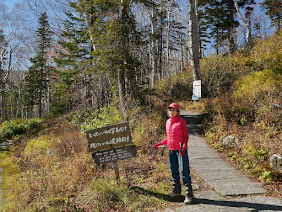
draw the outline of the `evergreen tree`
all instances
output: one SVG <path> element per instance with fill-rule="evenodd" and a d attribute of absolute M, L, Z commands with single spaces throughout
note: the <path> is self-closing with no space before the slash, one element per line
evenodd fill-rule
<path fill-rule="evenodd" d="M 73 109 L 76 105 L 80 105 L 87 97 L 83 96 L 82 92 L 83 76 L 85 76 L 85 70 L 91 63 L 91 43 L 89 42 L 87 28 L 82 18 L 71 13 L 66 13 L 68 18 L 64 24 L 64 29 L 61 35 L 62 38 L 59 42 L 59 48 L 56 49 L 57 56 L 53 58 L 57 66 L 55 73 L 57 79 L 55 91 L 51 104 L 51 111 L 55 114 L 64 112 L 68 112 Z"/>
<path fill-rule="evenodd" d="M 228 52 L 231 53 L 235 51 L 236 50 L 235 39 L 235 31 L 236 27 L 240 24 L 234 19 L 235 12 L 236 10 L 233 3 L 233 0 L 224 0 L 220 1 L 212 1 L 210 4 L 209 8 L 207 8 L 207 11 L 208 23 L 212 25 L 211 32 L 212 37 L 214 37 L 216 44 L 217 53 L 219 52 L 219 48 L 223 46 L 223 41 L 227 39 L 228 47 Z"/>
<path fill-rule="evenodd" d="M 200 0 L 201 10 L 205 13 L 204 20 L 205 25 L 209 26 L 210 36 L 214 39 L 215 45 L 214 45 L 218 55 L 220 48 L 224 47 L 224 41 L 227 41 L 228 45 L 228 52 L 231 53 L 235 51 L 237 47 L 236 46 L 236 29 L 239 25 L 239 22 L 235 18 L 237 11 L 234 4 L 233 0 L 218 0 L 214 1 L 208 0 Z M 239 7 L 243 7 L 246 5 L 254 4 L 255 2 L 251 0 L 242 0 L 238 1 Z M 250 7 L 245 8 L 248 10 L 246 14 L 248 16 L 250 12 Z"/>
<path fill-rule="evenodd" d="M 202 1 L 200 0 L 199 3 L 198 16 L 199 22 L 199 26 L 200 44 L 200 56 L 202 59 L 204 55 L 203 53 L 206 48 L 207 44 L 210 43 L 211 43 L 211 37 L 209 33 L 210 24 L 209 24 L 207 20 L 208 18 L 204 8 L 207 3 L 208 2 Z"/>
<path fill-rule="evenodd" d="M 264 0 L 261 4 L 264 9 L 266 9 L 266 14 L 268 15 L 272 22 L 272 24 L 276 26 L 277 30 L 277 32 L 279 32 L 281 28 L 282 10 L 282 4 L 281 0 Z"/>
<path fill-rule="evenodd" d="M 38 105 L 38 115 L 40 118 L 43 114 L 43 110 L 42 105 L 44 94 L 46 94 L 49 85 L 48 83 L 48 79 L 50 72 L 50 67 L 47 63 L 47 52 L 51 46 L 52 36 L 52 32 L 51 32 L 46 12 L 43 12 L 39 18 L 39 27 L 36 31 L 37 41 L 37 55 L 33 58 L 29 59 L 32 64 L 27 73 L 25 80 L 26 84 L 25 85 L 25 104 L 31 113 L 34 105 Z"/>
<path fill-rule="evenodd" d="M 65 29 L 62 34 L 63 40 L 59 43 L 62 48 L 58 53 L 60 54 L 55 59 L 57 66 L 56 75 L 58 75 L 58 82 L 55 95 L 53 99 L 53 109 L 56 109 L 56 105 L 63 107 L 62 102 L 71 109 L 81 101 L 80 103 L 90 100 L 92 106 L 98 107 L 108 103 L 115 92 L 121 98 L 120 103 L 121 109 L 124 110 L 124 102 L 127 95 L 137 99 L 139 91 L 137 84 L 139 76 L 139 63 L 135 56 L 138 40 L 140 36 L 136 29 L 135 20 L 131 10 L 131 2 L 127 0 L 121 1 L 116 0 L 112 1 L 100 0 L 102 1 L 78 1 L 69 5 L 75 10 L 72 14 L 68 14 L 68 19 L 65 25 Z M 74 98 L 80 96 L 80 100 Z"/>
<path fill-rule="evenodd" d="M 92 17 L 87 21 L 91 23 L 91 26 L 87 26 L 92 36 L 91 37 L 96 39 L 92 41 L 95 48 L 92 53 L 93 61 L 90 67 L 93 72 L 105 73 L 110 77 L 111 83 L 117 87 L 120 99 L 120 107 L 124 112 L 124 99 L 126 95 L 136 98 L 138 94 L 138 90 L 137 81 L 139 69 L 139 63 L 134 54 L 134 50 L 136 50 L 136 45 L 138 41 L 139 35 L 136 30 L 135 20 L 131 8 L 132 6 L 130 1 L 126 0 L 121 1 L 119 0 L 111 1 L 101 0 L 103 1 L 91 2 L 80 2 L 78 9 L 79 12 L 86 14 L 85 17 Z"/>
<path fill-rule="evenodd" d="M 201 13 L 205 13 L 205 16 L 202 17 L 206 19 L 207 20 L 204 20 L 205 25 L 209 26 L 209 31 L 210 37 L 214 39 L 214 45 L 217 54 L 219 53 L 219 49 L 223 46 L 223 42 L 227 37 L 227 32 L 228 30 L 226 26 L 227 14 L 226 7 L 223 7 L 223 3 L 219 1 L 217 1 L 201 0 L 200 2 L 202 7 L 201 9 Z M 202 19 L 200 23 L 204 22 L 203 21 Z"/>

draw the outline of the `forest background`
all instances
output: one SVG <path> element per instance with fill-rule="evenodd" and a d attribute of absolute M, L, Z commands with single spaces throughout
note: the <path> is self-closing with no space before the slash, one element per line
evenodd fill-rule
<path fill-rule="evenodd" d="M 281 153 L 281 54 L 281 2 L 268 0 L 257 3 L 253 1 L 238 1 L 244 25 L 242 24 L 233 1 L 198 1 L 200 77 L 202 81 L 202 102 L 192 103 L 193 66 L 191 66 L 191 26 L 189 22 L 189 1 L 82 1 L 72 2 L 60 0 L 40 1 L 25 0 L 18 4 L 14 10 L 7 10 L 4 4 L 0 4 L 1 20 L 0 42 L 1 58 L 0 63 L 1 119 L 0 140 L 4 142 L 12 139 L 15 143 L 9 152 L 1 153 L 0 165 L 3 169 L 3 207 L 9 211 L 28 210 L 72 210 L 101 211 L 118 210 L 138 211 L 144 208 L 149 210 L 168 206 L 168 202 L 133 189 L 136 184 L 153 192 L 167 193 L 169 185 L 164 158 L 152 151 L 152 144 L 164 138 L 165 107 L 171 101 L 178 101 L 183 109 L 204 112 L 203 123 L 206 139 L 225 157 L 253 178 L 263 182 L 270 195 L 281 197 L 281 176 L 272 169 L 268 162 L 272 155 Z M 95 166 L 88 150 L 83 131 L 111 124 L 121 123 L 130 120 L 134 144 L 138 147 L 138 158 L 123 161 L 120 166 L 123 171 L 121 183 L 117 186 L 116 182 L 112 180 L 111 165 Z M 234 134 L 239 140 L 239 145 L 230 149 L 223 149 L 221 143 L 222 137 Z M 13 185 L 22 185 L 16 189 Z"/>

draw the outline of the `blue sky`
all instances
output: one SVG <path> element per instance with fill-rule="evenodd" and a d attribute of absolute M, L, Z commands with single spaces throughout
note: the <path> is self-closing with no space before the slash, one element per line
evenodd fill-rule
<path fill-rule="evenodd" d="M 5 4 L 8 8 L 10 10 L 17 4 L 15 3 L 22 2 L 24 1 L 20 0 L 0 0 L 0 2 Z M 261 13 L 262 14 L 263 14 L 264 17 L 265 15 L 261 10 L 260 6 L 258 6 L 255 11 L 255 15 L 256 13 L 259 17 Z M 267 18 L 260 21 L 266 22 L 269 27 L 270 25 L 270 21 L 269 21 L 267 17 L 265 17 Z M 255 2 L 260 3 L 264 1 L 265 0 L 255 0 Z M 270 26 L 269 28 L 267 31 L 271 31 Z M 241 21 L 239 21 L 241 25 L 242 25 Z M 244 28 L 243 25 L 242 28 Z"/>
<path fill-rule="evenodd" d="M 5 5 L 10 9 L 18 2 L 21 0 L 0 0 L 0 1 L 4 1 Z M 257 0 L 255 1 L 261 3 L 263 0 Z"/>
<path fill-rule="evenodd" d="M 19 3 L 19 0 L 0 0 L 0 1 L 4 1 L 4 4 L 9 8 L 7 9 L 11 9 L 18 1 Z"/>

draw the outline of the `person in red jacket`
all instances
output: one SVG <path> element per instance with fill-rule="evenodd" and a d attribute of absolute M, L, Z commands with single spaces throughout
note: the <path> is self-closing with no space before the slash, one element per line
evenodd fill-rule
<path fill-rule="evenodd" d="M 180 110 L 179 112 L 180 106 L 176 103 L 172 103 L 167 107 L 168 111 L 168 116 L 170 117 L 166 122 L 166 132 L 167 136 L 166 139 L 161 142 L 154 145 L 154 148 L 158 149 L 158 146 L 167 144 L 169 148 L 169 164 L 173 182 L 173 191 L 168 195 L 172 198 L 177 197 L 175 196 L 181 195 L 181 189 L 179 169 L 182 176 L 183 185 L 185 186 L 185 199 L 184 203 L 188 204 L 192 203 L 194 196 L 192 190 L 192 185 L 190 173 L 189 162 L 187 147 L 189 136 L 186 121 L 178 115 L 180 114 Z"/>

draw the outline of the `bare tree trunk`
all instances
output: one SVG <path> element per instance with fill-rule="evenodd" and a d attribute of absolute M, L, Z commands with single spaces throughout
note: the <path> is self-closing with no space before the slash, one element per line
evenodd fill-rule
<path fill-rule="evenodd" d="M 238 1 L 236 0 L 234 0 L 235 6 L 240 18 L 240 19 L 245 27 L 246 27 L 247 32 L 246 35 L 247 46 L 249 46 L 250 48 L 251 42 L 251 24 L 244 21 L 244 19 L 241 13 L 238 5 Z"/>
<path fill-rule="evenodd" d="M 235 15 L 234 10 L 234 4 L 233 0 L 228 0 L 229 17 L 229 21 L 231 24 L 231 25 L 228 30 L 228 41 L 229 51 L 229 55 L 235 52 L 236 50 L 236 30 L 234 16 Z"/>
<path fill-rule="evenodd" d="M 193 72 L 193 80 L 200 80 L 200 69 L 199 50 L 200 46 L 199 45 L 199 33 L 198 14 L 198 9 L 197 4 L 198 6 L 198 0 L 190 0 L 190 19 L 189 23 L 190 29 L 189 38 L 190 36 L 190 42 L 191 42 L 189 46 L 190 46 L 190 59 L 191 65 Z"/>
<path fill-rule="evenodd" d="M 42 115 L 42 91 L 40 88 L 39 92 L 38 105 L 38 117 L 41 117 Z"/>
<path fill-rule="evenodd" d="M 17 102 L 18 106 L 17 109 L 16 116 L 20 116 L 22 119 L 24 115 L 23 109 L 22 96 L 23 85 L 22 84 L 22 76 L 20 75 L 19 89 L 19 93 L 18 104 Z"/>
<path fill-rule="evenodd" d="M 19 56 L 15 61 L 12 61 L 12 57 L 14 52 L 20 44 L 13 46 L 12 43 L 16 33 L 17 26 L 16 26 L 14 31 L 11 32 L 0 44 L 0 88 L 1 108 L 1 122 L 6 120 L 6 108 L 5 103 L 6 105 L 5 99 L 6 85 L 10 77 L 10 73 L 11 73 L 14 67 L 19 61 L 21 58 L 21 53 Z M 8 43 L 8 39 L 9 37 L 10 41 Z M 7 56 L 7 58 L 4 57 Z"/>
<path fill-rule="evenodd" d="M 0 69 L 0 92 L 1 108 L 1 122 L 4 122 L 6 120 L 5 107 L 5 84 L 4 79 L 3 81 L 1 74 L 2 76 L 2 69 Z"/>
<path fill-rule="evenodd" d="M 184 47 L 182 43 L 183 43 L 183 40 L 182 37 L 180 41 L 181 45 L 181 50 L 180 48 L 181 54 L 181 71 L 185 70 L 184 69 L 184 54 L 183 49 Z"/>
<path fill-rule="evenodd" d="M 13 100 L 13 95 L 12 97 L 13 90 L 13 86 L 11 82 L 9 82 L 9 99 L 10 103 L 9 107 L 10 105 L 9 111 L 10 115 L 10 119 L 14 119 L 13 107 L 14 107 L 15 102 Z"/>
<path fill-rule="evenodd" d="M 156 57 L 157 53 L 156 47 L 155 30 L 156 25 L 155 23 L 156 13 L 154 5 L 152 10 L 151 25 L 151 30 L 152 36 L 151 40 L 152 46 L 151 60 L 152 64 L 151 77 L 151 84 L 150 84 L 152 88 L 153 88 L 156 77 L 157 65 L 157 61 Z"/>
<path fill-rule="evenodd" d="M 279 33 L 281 29 L 281 15 L 278 15 L 282 13 L 280 13 L 277 15 L 276 16 L 277 30 L 276 34 L 277 33 Z"/>
<path fill-rule="evenodd" d="M 125 76 L 125 68 L 127 61 L 126 63 L 126 58 L 124 58 L 122 68 L 118 70 L 118 75 L 119 93 L 120 107 L 123 113 L 124 115 L 125 113 L 125 97 L 126 93 Z M 129 4 L 128 0 L 121 0 L 121 16 L 122 24 L 124 24 L 126 23 L 126 19 L 128 16 L 129 8 Z M 123 49 L 122 51 L 124 55 L 124 57 L 126 57 L 128 49 L 129 44 L 128 43 L 128 35 L 123 33 L 123 35 L 121 39 L 121 44 Z"/>
<path fill-rule="evenodd" d="M 46 112 L 49 113 L 50 111 L 50 106 L 51 98 L 51 94 L 50 96 L 51 90 L 50 86 L 49 84 L 47 88 L 46 99 Z"/>
<path fill-rule="evenodd" d="M 85 22 L 88 29 L 89 36 L 92 43 L 92 46 L 93 50 L 97 50 L 96 49 L 94 41 L 94 37 L 93 35 L 94 35 L 92 26 L 91 21 L 91 16 L 87 10 L 88 8 L 85 6 L 86 4 L 85 0 L 84 1 L 84 3 L 83 7 L 84 5 L 83 11 L 84 9 L 83 13 Z"/>
<path fill-rule="evenodd" d="M 160 75 L 159 80 L 160 80 L 164 78 L 164 70 L 162 57 L 163 53 L 163 38 L 161 35 L 160 38 L 158 40 L 158 59 L 157 57 L 158 61 L 158 67 L 159 77 Z M 163 27 L 161 27 L 161 31 L 160 33 L 162 36 L 163 31 Z"/>
<path fill-rule="evenodd" d="M 125 112 L 125 107 L 124 103 L 125 97 L 125 80 L 124 71 L 119 69 L 118 72 L 118 79 L 119 91 L 119 95 L 120 107 L 123 113 Z"/>
<path fill-rule="evenodd" d="M 169 65 L 169 60 L 170 60 L 169 56 L 170 52 L 169 48 L 170 44 L 169 40 L 170 36 L 170 31 L 171 19 L 170 21 L 171 17 L 171 5 L 168 5 L 167 10 L 167 24 L 166 39 L 167 52 L 166 53 L 166 63 L 168 67 Z"/>

